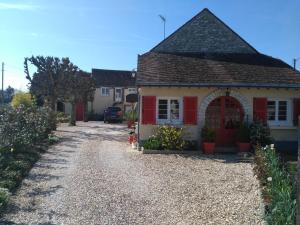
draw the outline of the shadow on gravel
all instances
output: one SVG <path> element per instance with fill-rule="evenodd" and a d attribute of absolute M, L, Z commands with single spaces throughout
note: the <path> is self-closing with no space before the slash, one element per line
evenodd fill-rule
<path fill-rule="evenodd" d="M 205 155 L 204 154 L 198 155 L 188 155 L 180 154 L 176 155 L 176 157 L 188 158 L 194 160 L 210 160 L 218 162 L 227 163 L 237 163 L 239 162 L 239 158 L 236 154 L 232 153 L 234 154 L 223 154 Z"/>

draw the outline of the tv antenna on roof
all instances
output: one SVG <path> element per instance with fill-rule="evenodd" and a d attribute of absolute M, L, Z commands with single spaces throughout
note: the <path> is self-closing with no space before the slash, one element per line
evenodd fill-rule
<path fill-rule="evenodd" d="M 165 29 L 166 19 L 163 15 L 159 15 L 159 16 L 164 24 L 164 40 L 165 38 Z"/>

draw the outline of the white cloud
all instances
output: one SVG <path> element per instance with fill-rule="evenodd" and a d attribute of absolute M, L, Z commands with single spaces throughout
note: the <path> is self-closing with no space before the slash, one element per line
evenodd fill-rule
<path fill-rule="evenodd" d="M 38 8 L 36 5 L 26 4 L 10 3 L 0 3 L 0 10 L 34 10 Z"/>

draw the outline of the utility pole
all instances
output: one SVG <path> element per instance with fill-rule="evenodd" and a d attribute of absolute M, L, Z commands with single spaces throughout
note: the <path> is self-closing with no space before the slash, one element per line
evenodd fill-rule
<path fill-rule="evenodd" d="M 164 16 L 160 15 L 159 16 L 164 24 L 164 40 L 165 38 L 165 32 L 166 18 Z"/>
<path fill-rule="evenodd" d="M 2 103 L 4 106 L 4 62 L 2 62 Z"/>

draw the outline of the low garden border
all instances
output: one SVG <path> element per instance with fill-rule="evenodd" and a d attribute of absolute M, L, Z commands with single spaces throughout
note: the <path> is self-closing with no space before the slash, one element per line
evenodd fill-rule
<path fill-rule="evenodd" d="M 155 150 L 146 149 L 142 150 L 142 153 L 145 154 L 167 154 L 165 155 L 171 154 L 175 154 L 192 155 L 199 155 L 203 154 L 202 151 L 196 150 Z"/>

